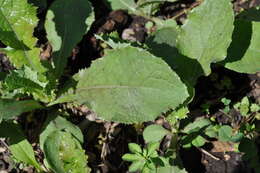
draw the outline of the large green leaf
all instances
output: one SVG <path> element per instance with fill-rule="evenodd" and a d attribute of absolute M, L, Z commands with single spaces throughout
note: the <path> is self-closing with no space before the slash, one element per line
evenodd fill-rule
<path fill-rule="evenodd" d="M 73 173 L 90 173 L 91 171 L 87 166 L 87 158 L 83 149 L 82 150 L 80 143 L 69 133 L 67 132 L 57 131 L 58 130 L 54 131 L 49 135 L 44 143 L 44 153 L 46 157 L 46 159 L 51 169 L 56 173 L 64 173 L 68 172 Z"/>
<path fill-rule="evenodd" d="M 188 96 L 187 90 L 184 84 L 180 80 L 176 73 L 175 74 L 164 61 L 148 53 L 147 51 L 132 47 L 127 47 L 125 48 L 117 49 L 112 51 L 108 51 L 106 55 L 101 59 L 96 60 L 89 69 L 80 71 L 77 77 L 78 82 L 74 98 L 78 103 L 87 105 L 96 112 L 102 119 L 126 123 L 140 122 L 152 120 L 162 113 L 172 108 L 176 108 L 180 104 L 184 102 Z"/>
<path fill-rule="evenodd" d="M 40 72 L 44 72 L 45 68 L 41 65 L 39 57 L 40 52 L 40 48 L 34 48 L 37 40 L 33 37 L 33 33 L 34 29 L 37 24 L 38 20 L 36 16 L 36 8 L 29 4 L 28 4 L 26 0 L 0 0 L 0 40 L 4 42 L 8 47 L 4 49 L 0 49 L 6 53 L 14 65 L 19 68 L 23 65 L 28 65 L 34 70 Z"/>
<path fill-rule="evenodd" d="M 9 149 L 10 149 L 12 154 L 17 160 L 33 166 L 39 171 L 42 171 L 42 169 L 38 162 L 37 162 L 35 158 L 33 149 L 31 145 L 26 138 L 20 128 L 17 124 L 6 122 L 4 122 L 0 124 L 0 136 L 2 137 L 9 138 Z"/>
<path fill-rule="evenodd" d="M 27 100 L 21 101 L 5 99 L 0 99 L 0 123 L 2 119 L 5 120 L 10 119 L 16 116 L 18 116 L 22 113 L 34 110 L 34 109 L 38 109 L 43 107 L 37 102 L 33 100 Z"/>
<path fill-rule="evenodd" d="M 231 42 L 231 39 L 234 26 L 233 27 L 234 16 L 232 6 L 230 0 L 204 0 L 201 5 L 192 10 L 184 24 L 181 28 L 180 33 L 177 40 L 177 46 L 181 54 L 182 54 L 197 61 L 203 70 L 203 74 L 200 70 L 199 66 L 194 64 L 194 67 L 188 67 L 193 78 L 197 78 L 198 76 L 204 74 L 207 75 L 211 72 L 210 67 L 210 63 L 220 61 L 225 59 L 228 46 Z"/>
<path fill-rule="evenodd" d="M 67 63 L 67 59 L 71 54 L 72 50 L 76 45 L 82 38 L 82 37 L 86 32 L 90 26 L 89 25 L 89 17 L 92 13 L 92 9 L 91 5 L 89 1 L 81 0 L 76 1 L 74 0 L 68 0 L 64 1 L 58 0 L 52 4 L 47 13 L 45 25 L 48 40 L 49 40 L 53 48 L 53 57 L 55 68 L 56 75 L 59 76 L 61 75 Z"/>
<path fill-rule="evenodd" d="M 235 30 L 233 34 L 233 39 L 228 51 L 228 55 L 224 62 L 226 68 L 239 72 L 244 73 L 254 73 L 260 71 L 260 22 L 249 21 L 243 20 L 236 20 L 235 25 Z"/>

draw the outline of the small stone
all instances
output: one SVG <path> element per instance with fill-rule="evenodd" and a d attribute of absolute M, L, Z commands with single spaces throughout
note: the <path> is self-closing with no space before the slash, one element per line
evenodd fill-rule
<path fill-rule="evenodd" d="M 0 173 L 9 173 L 7 171 L 1 170 L 0 169 Z"/>
<path fill-rule="evenodd" d="M 0 153 L 2 153 L 6 151 L 6 148 L 0 147 Z M 0 171 L 0 173 L 1 173 L 1 172 Z"/>
<path fill-rule="evenodd" d="M 226 161 L 230 160 L 231 156 L 227 154 L 226 155 L 225 153 L 224 158 Z"/>

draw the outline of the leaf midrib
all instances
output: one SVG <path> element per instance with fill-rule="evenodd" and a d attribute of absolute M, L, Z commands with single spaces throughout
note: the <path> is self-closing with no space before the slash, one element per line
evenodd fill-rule
<path fill-rule="evenodd" d="M 81 91 L 95 89 L 119 89 L 117 88 L 122 89 L 135 89 L 133 88 L 140 89 L 148 89 L 159 90 L 163 90 L 160 88 L 144 87 L 142 86 L 133 86 L 117 85 L 100 85 L 102 86 L 98 86 L 82 87 L 77 89 L 77 91 Z"/>

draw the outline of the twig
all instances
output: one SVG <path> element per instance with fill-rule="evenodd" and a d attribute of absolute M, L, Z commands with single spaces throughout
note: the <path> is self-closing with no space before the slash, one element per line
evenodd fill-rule
<path fill-rule="evenodd" d="M 202 1 L 197 1 L 193 3 L 192 3 L 190 7 L 187 8 L 182 10 L 174 16 L 173 15 L 172 19 L 175 19 L 188 12 L 189 11 L 202 3 Z"/>
<path fill-rule="evenodd" d="M 201 148 L 198 148 L 201 152 L 216 160 L 221 160 L 221 159 L 213 155 L 207 151 Z"/>

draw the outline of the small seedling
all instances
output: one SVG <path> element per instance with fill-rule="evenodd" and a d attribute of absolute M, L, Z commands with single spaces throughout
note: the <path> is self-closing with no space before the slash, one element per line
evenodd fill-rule
<path fill-rule="evenodd" d="M 130 173 L 131 172 L 140 171 L 143 173 L 148 173 L 157 169 L 155 168 L 161 165 L 161 167 L 164 163 L 165 159 L 159 156 L 157 151 L 159 147 L 159 142 L 148 143 L 147 147 L 142 149 L 138 144 L 133 143 L 129 143 L 128 145 L 131 153 L 126 153 L 128 154 L 123 155 L 122 159 L 126 161 L 132 162 L 132 163 L 129 168 Z"/>

